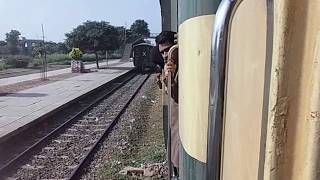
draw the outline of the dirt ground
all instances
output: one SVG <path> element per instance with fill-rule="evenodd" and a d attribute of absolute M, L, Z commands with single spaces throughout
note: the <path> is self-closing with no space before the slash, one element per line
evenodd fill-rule
<path fill-rule="evenodd" d="M 35 68 L 14 68 L 10 69 L 0 70 L 0 79 L 3 78 L 13 77 L 25 75 L 30 74 L 36 73 L 40 73 L 41 71 L 41 67 L 37 67 Z M 67 68 L 71 66 L 69 65 L 48 65 L 48 71 L 57 70 Z"/>
<path fill-rule="evenodd" d="M 64 73 L 66 74 L 62 74 L 50 77 L 46 80 L 37 79 L 26 81 L 21 82 L 13 84 L 0 86 L 0 96 L 5 96 L 9 94 L 18 92 L 24 90 L 39 86 L 44 85 L 58 81 L 73 77 L 81 75 L 82 74 L 76 73 Z"/>

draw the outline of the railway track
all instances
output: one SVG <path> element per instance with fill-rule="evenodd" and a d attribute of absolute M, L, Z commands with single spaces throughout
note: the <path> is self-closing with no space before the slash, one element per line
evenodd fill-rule
<path fill-rule="evenodd" d="M 80 175 L 84 166 L 92 157 L 97 148 L 101 142 L 106 137 L 121 115 L 147 79 L 150 75 L 139 75 L 131 79 L 131 80 L 115 93 L 115 89 L 104 95 L 110 97 L 103 100 L 104 97 L 98 98 L 85 109 L 79 113 L 70 118 L 53 131 L 31 146 L 12 160 L 0 168 L 0 177 L 11 177 L 23 179 L 35 179 L 39 178 L 52 179 L 77 179 Z M 118 94 L 115 97 L 113 93 Z"/>
<path fill-rule="evenodd" d="M 67 121 L 81 112 L 85 111 L 96 102 L 100 99 L 107 96 L 111 94 L 118 89 L 124 84 L 135 76 L 134 69 L 120 76 L 97 88 L 75 99 L 55 110 L 35 120 L 27 126 L 23 132 L 13 136 L 8 139 L 1 138 L 0 143 L 0 168 L 14 157 L 21 153 L 25 150 L 37 142 L 35 141 L 42 138 L 51 132 L 58 127 L 63 123 Z"/>

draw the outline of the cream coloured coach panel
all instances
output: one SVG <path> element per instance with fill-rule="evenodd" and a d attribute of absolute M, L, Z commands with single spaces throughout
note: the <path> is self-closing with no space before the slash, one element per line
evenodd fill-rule
<path fill-rule="evenodd" d="M 222 171 L 222 180 L 257 180 L 260 162 L 260 143 L 261 138 L 264 90 L 265 83 L 266 43 L 267 28 L 266 15 L 267 12 L 265 0 L 244 0 L 237 10 L 233 19 L 230 40 L 229 62 L 227 64 L 227 75 L 226 102 L 223 148 Z"/>
<path fill-rule="evenodd" d="M 206 163 L 207 135 L 208 119 L 209 75 L 211 55 L 211 46 L 212 28 L 214 20 L 214 15 L 205 15 L 188 19 L 179 26 L 179 61 L 181 61 L 179 69 L 179 115 L 180 135 L 183 147 L 190 156 L 202 162 Z"/>
<path fill-rule="evenodd" d="M 297 180 L 316 180 L 320 179 L 320 163 L 319 159 L 320 155 L 320 101 L 319 97 L 320 83 L 320 18 L 320 1 L 310 0 L 283 0 L 281 1 L 274 1 L 274 23 L 273 46 L 272 67 L 271 76 L 268 125 L 266 149 L 264 180 L 280 180 L 284 179 Z"/>

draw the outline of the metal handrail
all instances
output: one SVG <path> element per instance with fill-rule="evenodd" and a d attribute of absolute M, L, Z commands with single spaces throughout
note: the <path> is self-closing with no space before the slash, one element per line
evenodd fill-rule
<path fill-rule="evenodd" d="M 222 136 L 223 121 L 225 88 L 226 84 L 226 63 L 228 58 L 229 42 L 231 23 L 235 12 L 242 0 L 223 0 L 220 4 L 216 14 L 214 27 L 213 28 L 212 45 L 211 54 L 211 58 L 209 96 L 209 109 L 208 116 L 209 114 L 208 135 L 207 160 L 207 179 L 214 180 L 219 180 L 221 171 L 221 158 Z"/>
<path fill-rule="evenodd" d="M 172 163 L 171 158 L 171 128 L 172 116 L 171 93 L 171 83 L 172 85 L 171 78 L 171 72 L 168 72 L 167 81 L 168 81 L 167 83 L 168 101 L 168 130 L 167 147 L 167 154 L 168 164 L 169 180 L 171 180 L 172 179 L 173 171 Z"/>

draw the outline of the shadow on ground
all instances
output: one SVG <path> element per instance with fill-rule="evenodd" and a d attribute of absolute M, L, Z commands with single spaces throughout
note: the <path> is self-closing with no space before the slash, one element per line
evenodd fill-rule
<path fill-rule="evenodd" d="M 39 93 L 0 93 L 0 96 L 15 97 L 42 97 L 47 96 L 47 94 Z"/>

